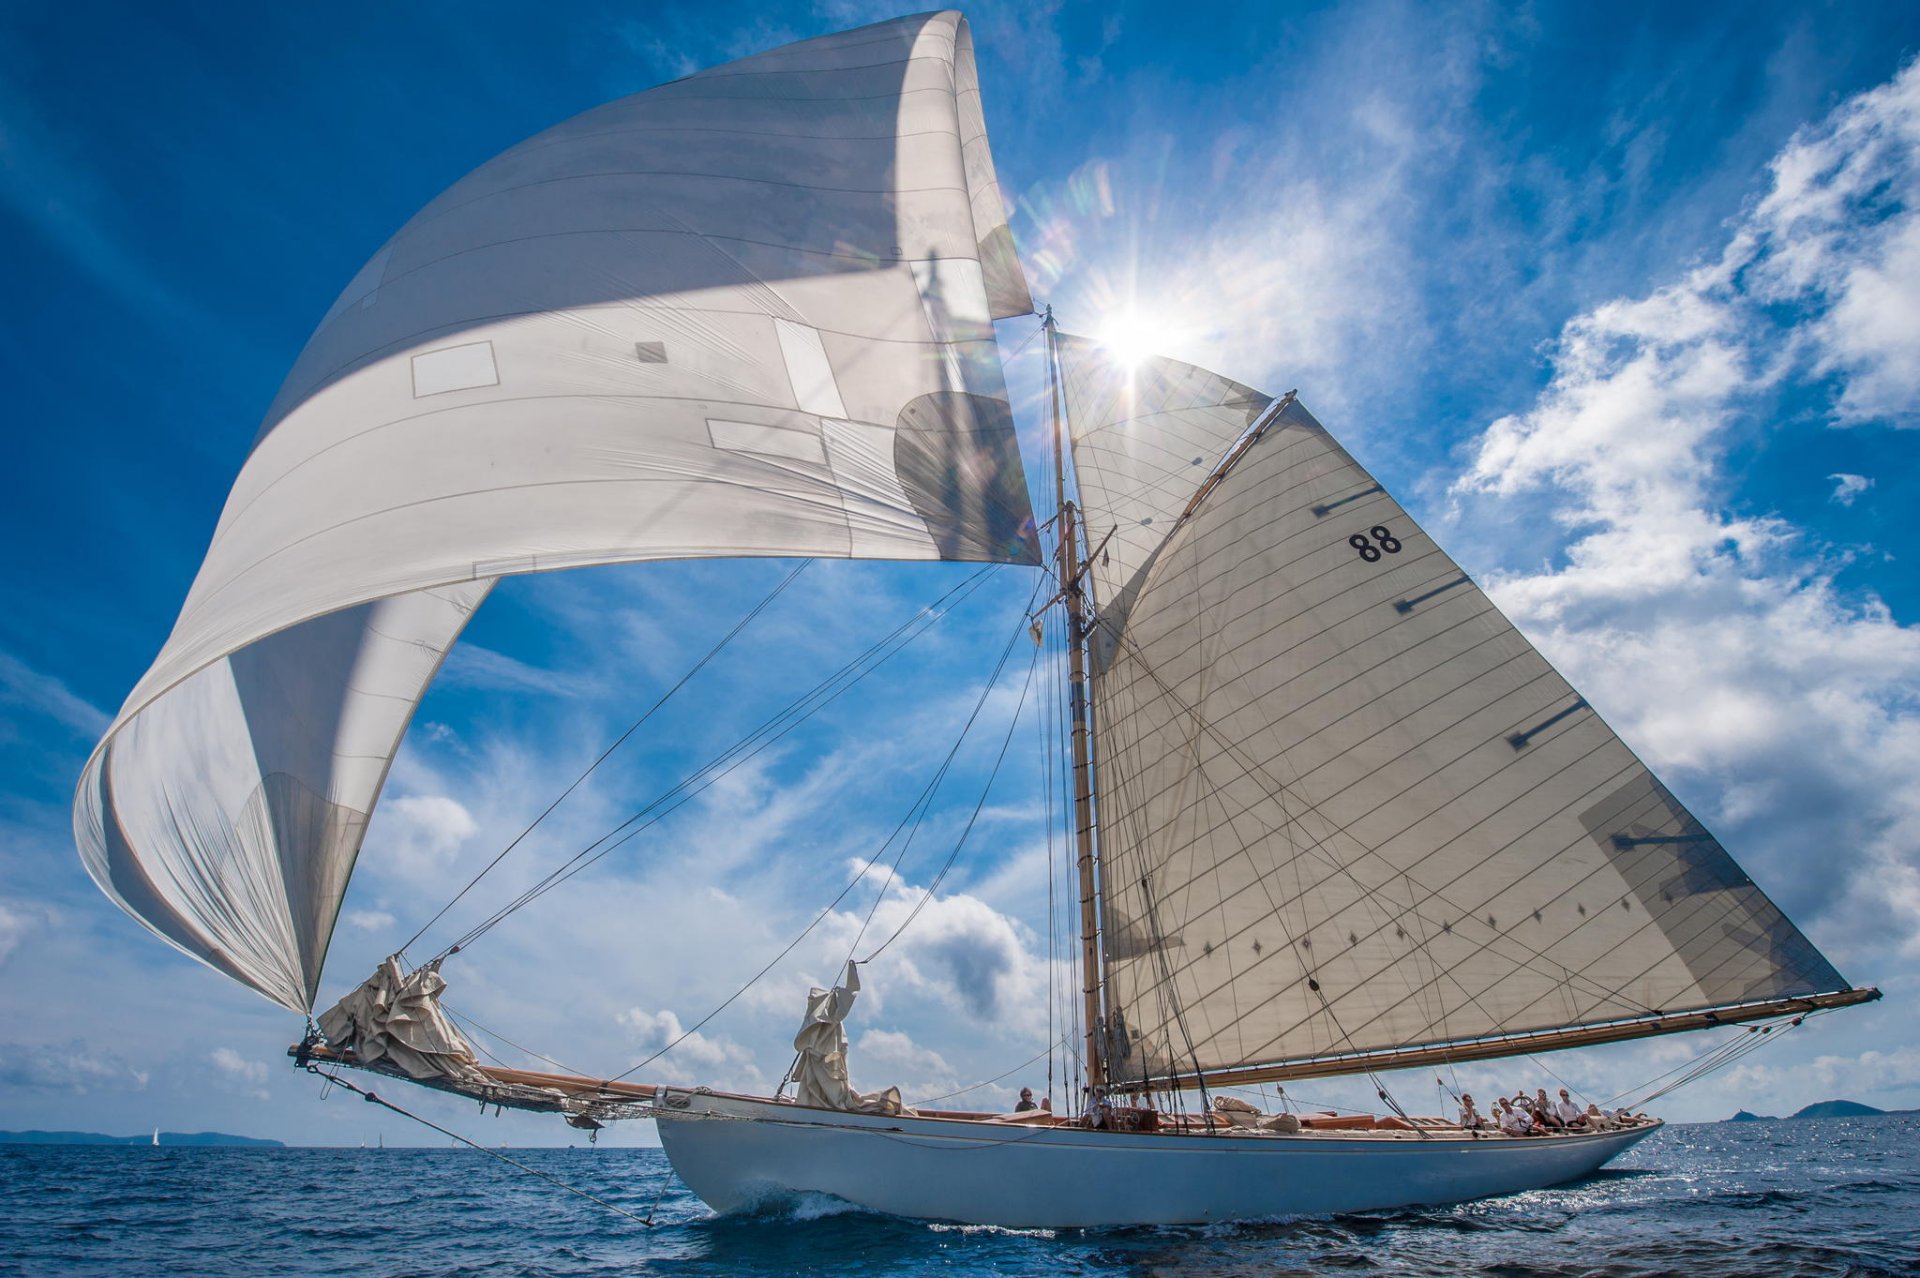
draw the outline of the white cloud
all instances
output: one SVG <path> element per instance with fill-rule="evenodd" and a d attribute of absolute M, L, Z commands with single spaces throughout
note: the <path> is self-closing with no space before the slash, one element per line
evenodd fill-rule
<path fill-rule="evenodd" d="M 1883 86 L 1849 100 L 1820 123 L 1802 130 L 1772 164 L 1773 187 L 1757 206 L 1734 248 L 1735 255 L 1752 249 L 1757 291 L 1770 300 L 1816 300 L 1824 309 L 1808 333 L 1818 368 L 1844 380 L 1834 413 L 1842 424 L 1878 421 L 1901 426 L 1920 426 L 1920 239 L 1920 61 L 1914 61 Z"/>
<path fill-rule="evenodd" d="M 1846 473 L 1835 473 L 1826 477 L 1830 480 L 1836 481 L 1836 485 L 1829 499 L 1833 503 L 1850 507 L 1858 497 L 1873 486 L 1874 482 L 1871 478 L 1859 475 Z"/>
<path fill-rule="evenodd" d="M 1801 1099 L 1811 1094 L 1821 1099 L 1851 1099 L 1880 1092 L 1914 1092 L 1920 1089 L 1920 1047 L 1908 1045 L 1884 1050 L 1868 1049 L 1853 1055 L 1822 1054 L 1810 1060 L 1786 1065 L 1771 1063 L 1742 1063 L 1729 1069 L 1723 1081 L 1727 1090 L 1752 1097 L 1773 1107 L 1773 1112 L 1789 1111 L 1807 1102 Z"/>
<path fill-rule="evenodd" d="M 595 685 L 592 679 L 582 675 L 536 667 L 512 657 L 470 642 L 462 642 L 450 651 L 436 680 L 452 687 L 466 687 L 509 692 L 532 692 L 565 697 L 579 696 L 592 691 Z"/>
<path fill-rule="evenodd" d="M 78 737 L 91 742 L 104 733 L 110 720 L 108 715 L 74 694 L 58 679 L 35 670 L 10 654 L 0 651 L 0 705 L 19 706 L 62 726 Z"/>
<path fill-rule="evenodd" d="M 686 1031 L 676 1013 L 665 1009 L 655 1012 L 633 1007 L 617 1016 L 618 1023 L 628 1029 L 641 1054 L 636 1061 L 667 1049 L 665 1054 L 651 1069 L 652 1076 L 672 1076 L 695 1075 L 702 1084 L 730 1088 L 765 1088 L 765 1078 L 747 1049 L 726 1037 Z"/>
<path fill-rule="evenodd" d="M 232 1049 L 224 1046 L 215 1049 L 208 1058 L 217 1075 L 230 1090 L 253 1099 L 266 1100 L 272 1099 L 266 1087 L 269 1071 L 265 1064 L 248 1060 Z"/>
<path fill-rule="evenodd" d="M 382 910 L 357 909 L 345 912 L 344 919 L 350 926 L 363 930 L 376 931 L 393 927 L 397 920 L 392 913 Z"/>
<path fill-rule="evenodd" d="M 857 1051 L 875 1061 L 927 1074 L 950 1076 L 953 1069 L 938 1052 L 919 1046 L 908 1034 L 882 1029 L 870 1029 L 861 1034 L 857 1042 Z"/>
<path fill-rule="evenodd" d="M 896 879 L 867 920 L 867 909 L 838 912 L 827 922 L 832 944 L 842 952 L 853 946 L 859 957 L 876 959 L 865 980 L 886 990 L 882 1006 L 893 1007 L 896 1000 L 930 997 L 976 1024 L 994 1026 L 1025 1041 L 1037 1032 L 1043 1042 L 1050 985 L 1046 959 L 1035 951 L 1026 927 L 971 894 L 930 895 L 927 889 Z"/>
<path fill-rule="evenodd" d="M 150 1074 L 134 1068 L 115 1054 L 96 1051 L 80 1038 L 63 1045 L 0 1044 L 0 1084 L 77 1093 L 98 1091 L 145 1090 Z"/>
<path fill-rule="evenodd" d="M 898 1086 L 907 1098 L 935 1096 L 954 1090 L 959 1084 L 957 1072 L 941 1053 L 922 1046 L 904 1032 L 875 1028 L 865 1030 L 850 1044 L 849 1067 L 856 1087 L 867 1091 L 886 1086 Z"/>
<path fill-rule="evenodd" d="M 4 964 L 34 927 L 37 920 L 23 910 L 5 901 L 0 901 L 0 964 Z"/>
<path fill-rule="evenodd" d="M 1573 534 L 1560 565 L 1539 562 L 1561 539 L 1534 535 L 1533 565 L 1492 582 L 1494 598 L 1692 801 L 1705 801 L 1710 824 L 1733 828 L 1744 863 L 1775 894 L 1832 949 L 1872 962 L 1885 943 L 1920 951 L 1920 800 L 1906 781 L 1920 765 L 1920 631 L 1898 624 L 1881 601 L 1845 594 L 1834 582 L 1845 563 L 1778 516 L 1736 512 L 1721 459 L 1785 386 L 1835 378 L 1834 418 L 1856 424 L 1893 398 L 1914 402 L 1905 361 L 1835 315 L 1863 293 L 1864 269 L 1908 271 L 1899 286 L 1920 294 L 1920 257 L 1909 264 L 1892 246 L 1920 214 L 1919 66 L 1909 66 L 1892 84 L 1844 104 L 1827 121 L 1802 132 L 1773 165 L 1773 188 L 1737 225 L 1723 257 L 1640 299 L 1612 301 L 1568 322 L 1552 352 L 1552 379 L 1531 408 L 1488 426 L 1456 494 L 1479 521 L 1526 521 L 1517 511 L 1548 509 Z M 1871 481 L 1840 474 L 1834 500 L 1848 502 Z M 1807 317 L 1799 329 L 1782 328 L 1777 309 L 1790 302 Z M 1904 348 L 1920 353 L 1920 327 Z"/>
<path fill-rule="evenodd" d="M 407 876 L 430 877 L 452 863 L 462 845 L 479 831 L 478 824 L 463 803 L 443 795 L 407 795 L 387 799 L 381 804 L 377 844 L 385 867 Z"/>

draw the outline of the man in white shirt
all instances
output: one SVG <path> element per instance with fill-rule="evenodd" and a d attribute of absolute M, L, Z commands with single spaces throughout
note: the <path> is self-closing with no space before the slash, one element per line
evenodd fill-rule
<path fill-rule="evenodd" d="M 1510 1100 L 1502 1099 L 1501 1104 L 1500 1124 L 1502 1131 L 1511 1136 L 1527 1136 L 1533 1133 L 1533 1120 L 1530 1112 L 1523 1107 L 1517 1109 Z"/>
<path fill-rule="evenodd" d="M 1470 1094 L 1462 1094 L 1461 1098 L 1459 1127 L 1468 1130 L 1476 1130 L 1486 1125 L 1486 1120 L 1477 1110 Z"/>
<path fill-rule="evenodd" d="M 1552 1109 L 1553 1116 L 1565 1127 L 1569 1127 L 1583 1119 L 1584 1113 L 1580 1106 L 1570 1099 L 1569 1090 L 1563 1087 L 1558 1092 L 1559 1099 Z"/>

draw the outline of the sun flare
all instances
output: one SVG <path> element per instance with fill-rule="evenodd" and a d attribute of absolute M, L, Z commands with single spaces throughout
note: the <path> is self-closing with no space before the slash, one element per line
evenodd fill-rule
<path fill-rule="evenodd" d="M 1097 340 L 1123 362 L 1131 366 L 1149 357 L 1166 354 L 1169 347 L 1177 345 L 1185 334 L 1161 317 L 1130 308 L 1110 315 L 1098 329 Z"/>

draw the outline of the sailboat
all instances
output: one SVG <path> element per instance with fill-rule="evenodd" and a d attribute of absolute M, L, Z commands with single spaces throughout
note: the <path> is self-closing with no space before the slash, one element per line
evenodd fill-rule
<path fill-rule="evenodd" d="M 1035 519 L 992 323 L 1034 313 L 987 138 L 969 25 L 950 11 L 893 20 L 748 57 L 588 111 L 510 149 L 446 190 L 377 252 L 329 309 L 266 416 L 173 632 L 87 762 L 74 805 L 80 856 L 105 893 L 172 946 L 310 1019 L 333 927 L 375 803 L 414 709 L 469 617 L 503 576 L 648 560 L 790 556 L 1017 564 L 1048 574 L 1070 688 L 1071 814 L 1079 905 L 1078 1093 L 1070 1107 L 998 1114 L 932 1109 L 850 1087 L 844 1026 L 861 984 L 857 966 L 809 1000 L 787 1098 L 484 1066 L 439 1004 L 457 945 L 419 966 L 393 955 L 291 1050 L 306 1069 L 365 1069 L 501 1105 L 554 1112 L 590 1132 L 609 1119 L 652 1117 L 678 1176 L 716 1210 L 814 1192 L 903 1216 L 1020 1227 L 1183 1223 L 1451 1202 L 1586 1176 L 1660 1126 L 1642 1116 L 1514 1137 L 1407 1114 L 1381 1086 L 1387 1116 L 1264 1114 L 1226 1089 L 1482 1060 L 1740 1024 L 1755 1032 L 1879 996 L 1849 984 L 1431 538 L 1302 405 L 1172 359 L 1127 360 L 1044 319 L 1055 510 Z"/>

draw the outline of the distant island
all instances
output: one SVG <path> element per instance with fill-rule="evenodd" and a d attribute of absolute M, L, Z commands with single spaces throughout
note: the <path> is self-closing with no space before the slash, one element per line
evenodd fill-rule
<path fill-rule="evenodd" d="M 153 1133 L 125 1137 L 86 1132 L 29 1130 L 25 1131 L 0 1131 L 0 1144 L 17 1145 L 145 1146 L 154 1144 Z M 284 1148 L 284 1143 L 277 1140 L 247 1137 L 215 1132 L 184 1133 L 160 1132 L 158 1143 L 162 1146 Z"/>
<path fill-rule="evenodd" d="M 1853 1101 L 1837 1099 L 1814 1103 L 1804 1107 L 1789 1117 L 1793 1119 L 1810 1118 L 1851 1117 L 1880 1115 L 1889 1112 Z M 1755 1114 L 1741 1109 L 1727 1121 L 1734 1122 L 1763 1121 L 1780 1121 L 1776 1116 Z"/>

